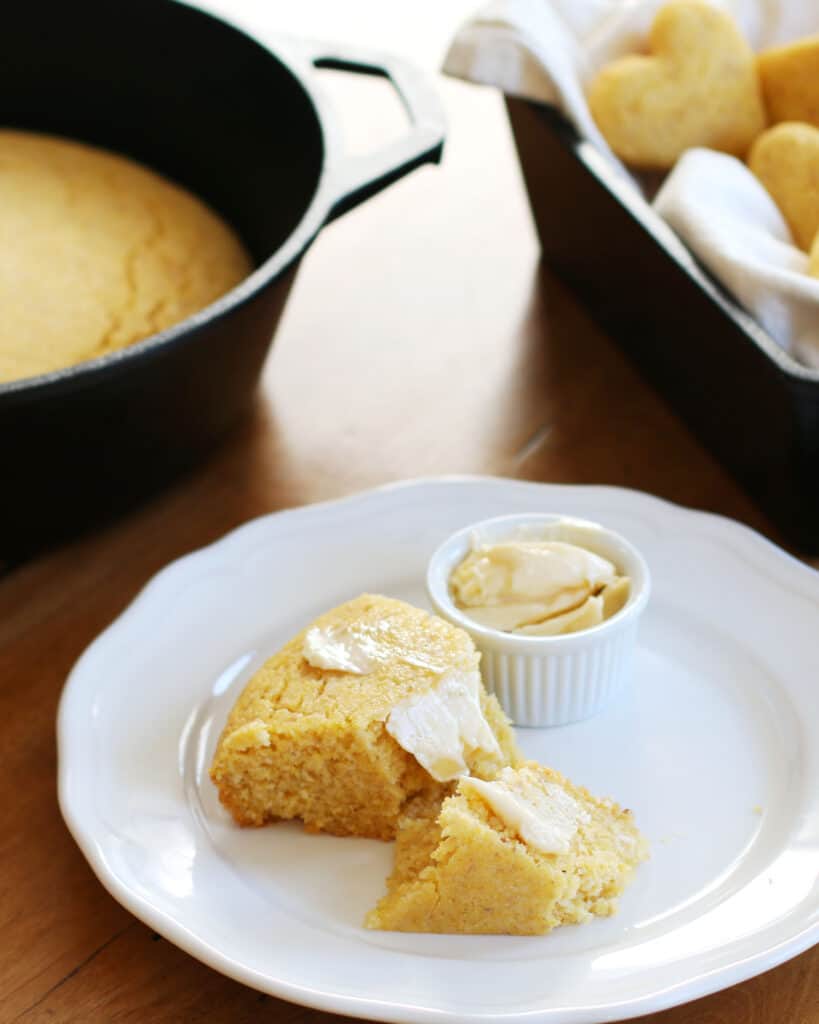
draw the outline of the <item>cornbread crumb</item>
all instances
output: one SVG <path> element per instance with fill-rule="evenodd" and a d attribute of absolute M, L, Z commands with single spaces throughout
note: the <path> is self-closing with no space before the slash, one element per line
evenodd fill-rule
<path fill-rule="evenodd" d="M 445 677 L 460 673 L 465 678 L 475 678 L 480 658 L 467 633 L 405 602 L 374 595 L 363 595 L 323 615 L 286 644 L 250 680 L 231 711 L 213 758 L 210 776 L 218 788 L 220 800 L 240 825 L 257 826 L 280 819 L 301 819 L 308 830 L 385 839 L 394 838 L 398 818 L 408 800 L 421 793 L 440 797 L 449 784 L 436 781 L 387 729 L 388 718 L 397 705 L 434 690 Z M 463 755 L 468 770 L 480 778 L 492 779 L 499 770 L 520 760 L 511 727 L 495 698 L 486 694 L 478 679 L 478 705 L 489 727 L 492 750 L 464 746 Z M 367 670 L 343 671 L 314 666 L 305 657 L 305 638 L 312 629 L 329 636 L 362 636 L 371 641 Z"/>
<path fill-rule="evenodd" d="M 269 746 L 271 741 L 268 728 L 261 719 L 255 719 L 239 727 L 224 738 L 224 745 L 228 750 L 246 751 L 255 747 Z"/>
<path fill-rule="evenodd" d="M 618 897 L 639 863 L 648 857 L 648 845 L 635 826 L 631 812 L 606 799 L 597 799 L 553 770 L 530 762 L 502 773 L 511 780 L 526 773 L 528 785 L 539 785 L 545 800 L 554 786 L 561 789 L 563 802 L 577 806 L 576 828 L 564 852 L 545 853 L 524 841 L 519 832 L 498 816 L 465 778 L 440 802 L 428 794 L 410 803 L 400 819 L 393 871 L 387 882 L 387 894 L 368 915 L 365 922 L 368 928 L 412 932 L 541 935 L 560 925 L 587 921 L 593 916 L 608 916 L 616 911 Z"/>

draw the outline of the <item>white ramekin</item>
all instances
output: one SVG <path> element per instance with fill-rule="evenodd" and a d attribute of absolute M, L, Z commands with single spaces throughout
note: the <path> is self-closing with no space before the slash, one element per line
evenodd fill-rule
<path fill-rule="evenodd" d="M 638 623 L 650 594 L 650 578 L 647 565 L 637 549 L 622 536 L 598 524 L 568 516 L 548 514 L 521 514 L 493 518 L 465 527 L 443 541 L 430 560 L 427 573 L 427 591 L 436 613 L 469 633 L 481 653 L 481 671 L 488 690 L 495 693 L 513 723 L 523 726 L 557 726 L 587 718 L 599 711 L 629 684 Z M 455 606 L 448 587 L 451 573 L 477 543 L 493 543 L 509 539 L 556 540 L 576 544 L 611 560 L 620 572 L 631 578 L 631 593 L 625 606 L 609 619 L 592 628 L 566 635 L 545 637 L 516 635 L 480 625 Z"/>

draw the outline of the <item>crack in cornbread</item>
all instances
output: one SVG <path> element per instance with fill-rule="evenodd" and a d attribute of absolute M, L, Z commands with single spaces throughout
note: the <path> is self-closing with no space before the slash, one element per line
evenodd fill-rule
<path fill-rule="evenodd" d="M 555 852 L 545 852 L 521 838 L 519 830 L 497 815 L 466 778 L 450 786 L 449 794 L 426 795 L 409 803 L 399 822 L 393 872 L 387 880 L 387 893 L 364 922 L 369 928 L 412 932 L 541 935 L 560 925 L 583 922 L 594 916 L 609 916 L 617 910 L 617 899 L 637 867 L 648 855 L 648 845 L 635 826 L 631 812 L 606 799 L 598 799 L 553 770 L 530 762 L 501 773 L 514 790 L 517 781 L 526 782 L 519 789 L 538 786 L 545 801 L 558 786 L 562 805 L 576 807 L 573 835 Z"/>
<path fill-rule="evenodd" d="M 393 839 L 399 815 L 409 799 L 421 793 L 440 795 L 448 786 L 435 780 L 386 728 L 391 714 L 409 700 L 435 690 L 449 672 L 472 678 L 478 672 L 479 655 L 466 632 L 402 601 L 375 595 L 363 595 L 319 617 L 262 666 L 236 701 L 219 741 L 211 768 L 211 778 L 218 788 L 220 800 L 240 825 L 256 826 L 282 819 L 301 819 L 308 830 L 385 839 Z M 463 755 L 468 770 L 479 778 L 491 779 L 504 767 L 520 760 L 510 725 L 495 698 L 486 694 L 478 679 L 477 701 L 491 733 L 492 749 L 476 749 L 465 743 Z M 343 671 L 316 667 L 305 659 L 305 640 L 310 629 L 332 636 L 357 635 L 368 639 L 373 658 L 366 671 Z"/>
<path fill-rule="evenodd" d="M 62 368 L 130 345 L 180 321 L 208 305 L 244 278 L 252 270 L 252 262 L 233 230 L 198 198 L 138 163 L 109 152 L 66 139 L 13 130 L 0 130 L 0 303 L 4 311 L 0 328 L 0 382 L 22 378 Z"/>

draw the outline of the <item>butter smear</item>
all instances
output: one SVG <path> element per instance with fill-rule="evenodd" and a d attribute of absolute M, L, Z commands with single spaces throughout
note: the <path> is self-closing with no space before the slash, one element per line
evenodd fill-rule
<path fill-rule="evenodd" d="M 462 779 L 460 783 L 461 790 L 474 793 L 483 800 L 504 825 L 532 848 L 544 853 L 562 854 L 567 853 L 579 825 L 590 820 L 590 816 L 564 788 L 554 783 L 543 783 L 529 767 L 516 771 L 505 767 L 495 780 L 490 782 L 470 777 Z"/>
<path fill-rule="evenodd" d="M 432 689 L 405 699 L 393 707 L 386 721 L 386 729 L 401 746 L 410 753 L 437 781 L 444 782 L 469 773 L 465 755 L 469 751 L 479 750 L 489 753 L 500 754 L 498 742 L 482 711 L 479 694 L 481 686 L 480 673 L 476 670 L 468 673 L 448 672 Z"/>

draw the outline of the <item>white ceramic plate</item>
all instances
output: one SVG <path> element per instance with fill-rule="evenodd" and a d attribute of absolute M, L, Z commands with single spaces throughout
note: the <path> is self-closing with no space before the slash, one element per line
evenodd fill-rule
<path fill-rule="evenodd" d="M 819 577 L 742 525 L 616 488 L 550 486 L 483 478 L 413 482 L 258 519 L 162 571 L 78 662 L 65 689 L 59 716 L 60 802 L 69 827 L 103 884 L 121 903 L 155 930 L 217 970 L 273 995 L 326 1010 L 389 1021 L 607 1022 L 658 1010 L 738 982 L 793 956 L 819 940 L 819 699 Z M 213 747 L 229 707 L 256 666 L 316 613 L 368 589 L 424 604 L 423 577 L 428 556 L 447 534 L 469 522 L 508 512 L 561 512 L 601 521 L 635 542 L 649 561 L 655 589 L 641 629 L 633 693 L 595 719 L 554 730 L 519 730 L 524 752 L 566 772 L 572 779 L 631 806 L 654 851 L 624 895 L 618 915 L 536 938 L 410 935 L 368 932 L 360 927 L 364 912 L 379 898 L 392 856 L 389 844 L 304 834 L 295 824 L 240 831 L 220 808 L 206 773 Z"/>

